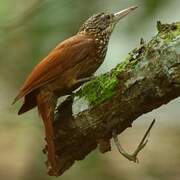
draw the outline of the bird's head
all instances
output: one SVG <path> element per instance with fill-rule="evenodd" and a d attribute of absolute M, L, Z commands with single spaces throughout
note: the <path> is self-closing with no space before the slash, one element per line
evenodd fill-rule
<path fill-rule="evenodd" d="M 86 21 L 81 27 L 79 31 L 81 34 L 81 32 L 91 34 L 95 33 L 93 34 L 102 33 L 100 32 L 107 34 L 111 34 L 112 30 L 113 32 L 114 27 L 117 23 L 121 19 L 137 8 L 137 6 L 133 6 L 123 10 L 116 13 L 99 13 L 92 16 L 87 20 Z"/>

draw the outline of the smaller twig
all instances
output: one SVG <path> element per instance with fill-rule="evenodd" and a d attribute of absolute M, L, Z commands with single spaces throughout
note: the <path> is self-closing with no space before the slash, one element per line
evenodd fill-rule
<path fill-rule="evenodd" d="M 134 152 L 133 154 L 128 154 L 123 148 L 118 140 L 117 134 L 116 134 L 114 130 L 113 134 L 113 138 L 115 143 L 118 150 L 123 156 L 129 160 L 134 162 L 137 163 L 139 162 L 137 156 L 142 149 L 144 148 L 148 141 L 148 140 L 147 136 L 148 137 L 153 126 L 155 122 L 155 119 L 153 119 L 153 120 L 146 132 L 143 137 L 138 146 Z"/>

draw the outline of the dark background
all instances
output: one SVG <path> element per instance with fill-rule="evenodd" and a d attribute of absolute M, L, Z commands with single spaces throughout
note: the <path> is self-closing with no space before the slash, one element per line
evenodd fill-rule
<path fill-rule="evenodd" d="M 141 37 L 148 41 L 153 36 L 156 34 L 156 22 L 159 20 L 163 22 L 168 23 L 179 21 L 180 13 L 180 0 L 93 0 L 89 1 L 81 0 L 33 0 L 29 1 L 19 0 L 0 0 L 0 180 L 51 180 L 55 179 L 68 180 L 80 179 L 92 180 L 90 179 L 105 180 L 111 179 L 118 180 L 180 180 L 180 145 L 179 141 L 180 133 L 180 99 L 177 99 L 168 104 L 141 117 L 133 124 L 133 128 L 127 130 L 120 136 L 123 145 L 129 152 L 133 151 L 142 135 L 152 119 L 156 118 L 157 122 L 151 134 L 149 143 L 139 157 L 140 164 L 135 164 L 125 159 L 118 153 L 116 148 L 113 146 L 112 151 L 103 155 L 97 150 L 91 153 L 86 159 L 81 162 L 77 162 L 72 168 L 67 171 L 59 178 L 47 177 L 44 162 L 46 158 L 42 153 L 41 149 L 44 145 L 44 133 L 42 123 L 38 115 L 36 109 L 19 117 L 17 115 L 17 111 L 22 102 L 17 103 L 14 107 L 10 105 L 16 95 L 21 85 L 34 66 L 53 48 L 61 41 L 71 36 L 77 32 L 80 25 L 90 16 L 95 13 L 103 11 L 111 12 L 115 12 L 132 5 L 138 5 L 138 9 L 119 23 L 116 27 L 110 41 L 108 53 L 105 61 L 97 73 L 98 74 L 108 71 L 118 63 L 124 60 L 128 52 L 138 45 Z"/>

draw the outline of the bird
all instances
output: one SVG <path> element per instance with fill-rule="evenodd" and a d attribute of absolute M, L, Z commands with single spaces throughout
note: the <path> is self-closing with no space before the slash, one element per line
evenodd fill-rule
<path fill-rule="evenodd" d="M 47 142 L 47 155 L 49 163 L 49 170 L 53 176 L 58 174 L 58 168 L 55 145 L 54 141 L 55 137 L 53 126 L 54 116 L 55 110 L 57 103 L 58 98 L 62 96 L 71 94 L 75 90 L 83 84 L 91 79 L 93 75 L 103 62 L 105 58 L 108 46 L 108 42 L 116 24 L 123 18 L 131 12 L 137 8 L 137 6 L 132 6 L 120 11 L 113 13 L 108 13 L 104 12 L 93 15 L 84 22 L 77 33 L 73 36 L 61 42 L 44 58 L 37 64 L 25 81 L 20 89 L 19 93 L 14 100 L 13 104 L 17 102 L 20 99 L 24 97 L 24 102 L 18 113 L 18 116 L 36 107 L 38 108 L 38 111 L 42 118 L 44 124 L 45 130 L 45 134 Z"/>

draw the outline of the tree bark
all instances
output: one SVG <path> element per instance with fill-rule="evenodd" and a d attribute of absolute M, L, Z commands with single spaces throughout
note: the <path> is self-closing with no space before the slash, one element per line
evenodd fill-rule
<path fill-rule="evenodd" d="M 150 42 L 146 43 L 141 40 L 140 45 L 129 54 L 125 61 L 117 65 L 114 69 L 107 73 L 100 76 L 83 86 L 79 91 L 75 93 L 75 98 L 74 103 L 70 97 L 59 106 L 57 111 L 54 125 L 56 137 L 55 141 L 58 158 L 59 168 L 59 176 L 67 169 L 71 167 L 76 160 L 81 160 L 98 146 L 101 152 L 106 152 L 110 150 L 110 140 L 112 137 L 112 132 L 115 131 L 119 134 L 123 132 L 126 128 L 131 127 L 132 122 L 141 115 L 159 107 L 180 96 L 180 23 L 166 24 L 161 24 L 159 21 L 157 25 L 158 33 Z M 88 108 L 75 115 L 72 113 L 72 109 L 75 105 L 77 101 L 85 102 L 88 104 Z"/>

